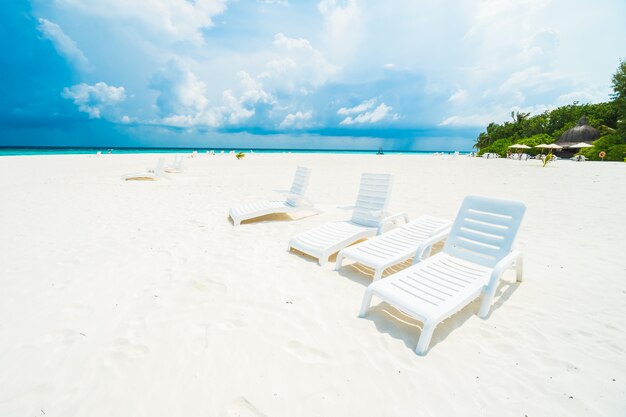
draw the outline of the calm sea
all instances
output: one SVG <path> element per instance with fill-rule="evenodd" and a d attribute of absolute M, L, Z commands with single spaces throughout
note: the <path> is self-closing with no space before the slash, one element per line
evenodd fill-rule
<path fill-rule="evenodd" d="M 241 149 L 205 148 L 103 148 L 81 147 L 0 147 L 0 156 L 41 155 L 91 154 L 95 154 L 99 152 L 103 154 L 133 154 L 156 153 L 191 153 L 195 151 L 199 153 L 213 152 L 218 153 L 228 153 L 231 151 L 239 152 L 270 153 L 310 153 L 333 154 L 375 154 L 379 152 L 378 150 L 316 150 L 294 149 L 253 149 L 245 148 Z M 386 154 L 431 154 L 437 151 L 390 151 L 382 150 Z M 448 154 L 453 152 L 442 152 Z"/>

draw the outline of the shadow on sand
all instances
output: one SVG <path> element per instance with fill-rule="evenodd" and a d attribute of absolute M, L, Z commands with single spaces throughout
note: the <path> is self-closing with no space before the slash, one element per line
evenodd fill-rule
<path fill-rule="evenodd" d="M 378 330 L 404 342 L 408 349 L 414 350 L 422 331 L 422 323 L 385 302 L 376 303 L 375 298 L 368 314 L 364 319 L 372 321 Z M 455 314 L 439 324 L 434 333 L 428 351 L 432 349 L 451 334 L 455 330 L 472 317 L 477 315 L 480 305 L 480 297 Z M 506 302 L 520 285 L 514 278 L 500 281 L 487 319 Z"/>

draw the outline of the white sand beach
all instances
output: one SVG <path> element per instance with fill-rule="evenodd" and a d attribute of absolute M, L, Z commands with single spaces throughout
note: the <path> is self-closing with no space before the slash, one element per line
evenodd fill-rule
<path fill-rule="evenodd" d="M 252 154 L 239 161 L 231 155 L 185 158 L 185 172 L 154 182 L 123 182 L 120 176 L 156 165 L 157 155 L 75 155 L 1 157 L 0 171 L 0 416 L 291 416 L 626 416 L 626 164 L 559 161 L 543 169 L 539 161 L 408 155 Z M 357 318 L 364 290 L 372 278 L 350 265 L 335 273 L 332 262 L 320 268 L 313 259 L 285 250 L 291 236 L 325 222 L 350 218 L 350 212 L 336 206 L 354 204 L 361 172 L 387 172 L 395 175 L 390 210 L 407 212 L 412 219 L 424 213 L 453 219 L 465 195 L 476 194 L 521 200 L 528 206 L 515 246 L 525 253 L 524 283 L 515 283 L 513 271 L 506 273 L 488 320 L 479 319 L 477 301 L 437 327 L 428 353 L 420 358 L 414 351 L 422 325 L 376 299 L 367 318 Z M 297 165 L 313 168 L 307 195 L 324 213 L 292 221 L 286 216 L 276 216 L 234 227 L 227 217 L 229 208 L 249 201 L 281 197 L 274 191 L 288 189 Z"/>

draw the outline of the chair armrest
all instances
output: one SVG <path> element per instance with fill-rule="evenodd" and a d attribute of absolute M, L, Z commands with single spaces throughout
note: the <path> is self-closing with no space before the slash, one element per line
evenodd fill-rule
<path fill-rule="evenodd" d="M 441 231 L 422 241 L 419 245 L 413 260 L 413 264 L 420 262 L 426 256 L 428 256 L 433 245 L 446 239 L 450 232 L 451 228 L 447 227 Z"/>
<path fill-rule="evenodd" d="M 300 206 L 300 205 L 313 206 L 313 203 L 307 198 L 301 195 L 295 194 L 290 194 L 288 193 L 284 196 L 288 199 L 293 199 L 297 201 L 297 205 Z"/>
<path fill-rule="evenodd" d="M 409 222 L 409 218 L 407 214 L 404 212 L 400 212 L 387 217 L 386 217 L 379 222 L 379 226 L 377 231 L 377 235 L 381 234 L 385 225 L 395 221 L 400 218 L 404 218 L 404 220 L 405 224 Z"/>
<path fill-rule="evenodd" d="M 506 270 L 510 268 L 515 264 L 517 264 L 517 280 L 521 282 L 521 276 L 522 270 L 521 265 L 522 257 L 522 253 L 516 250 L 511 252 L 499 261 L 492 270 L 489 282 L 484 288 L 478 316 L 482 318 L 486 318 L 489 312 L 499 279 Z"/>
<path fill-rule="evenodd" d="M 499 261 L 495 266 L 492 271 L 491 276 L 487 287 L 495 288 L 499 279 L 504 272 L 513 266 L 513 265 L 518 259 L 523 254 L 519 251 L 516 250 L 511 252 Z"/>

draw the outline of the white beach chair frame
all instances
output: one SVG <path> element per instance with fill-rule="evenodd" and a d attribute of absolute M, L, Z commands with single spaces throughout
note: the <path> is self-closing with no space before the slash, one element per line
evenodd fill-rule
<path fill-rule="evenodd" d="M 388 215 L 387 210 L 392 188 L 393 178 L 392 174 L 384 174 L 364 173 L 361 177 L 359 191 L 355 205 L 350 207 L 344 207 L 354 209 L 352 217 L 349 221 L 340 221 L 328 223 L 300 234 L 291 239 L 288 245 L 288 251 L 294 249 L 318 259 L 319 265 L 324 265 L 332 254 L 349 245 L 363 239 L 375 236 L 381 233 L 386 225 L 390 224 L 406 214 L 401 213 L 386 217 Z"/>
<path fill-rule="evenodd" d="M 435 235 L 440 236 L 439 240 L 433 244 L 443 241 L 446 237 L 452 222 L 432 216 L 424 215 L 410 222 L 407 215 L 403 215 L 405 222 L 403 226 L 399 227 L 361 243 L 343 249 L 338 253 L 334 270 L 340 270 L 345 259 L 349 259 L 373 269 L 374 273 L 373 281 L 379 280 L 386 269 L 403 262 L 414 256 L 421 243 L 425 240 Z M 424 249 L 423 257 L 430 254 L 432 245 Z"/>
<path fill-rule="evenodd" d="M 242 221 L 263 216 L 265 215 L 282 213 L 289 214 L 301 211 L 310 211 L 316 214 L 322 212 L 314 207 L 313 203 L 308 199 L 304 195 L 308 187 L 311 171 L 309 168 L 298 166 L 296 170 L 293 182 L 289 192 L 285 194 L 285 200 L 276 200 L 258 201 L 241 205 L 230 209 L 229 216 L 233 221 L 233 226 L 239 226 Z"/>
<path fill-rule="evenodd" d="M 423 327 L 415 350 L 418 355 L 425 354 L 436 326 L 445 319 L 453 315 L 478 297 L 483 296 L 478 316 L 486 319 L 501 276 L 508 268 L 515 267 L 517 281 L 521 282 L 523 273 L 521 251 L 510 251 L 525 211 L 525 205 L 519 202 L 468 195 L 464 200 L 442 251 L 434 256 L 421 261 L 422 253 L 442 236 L 436 236 L 422 242 L 415 257 L 418 263 L 387 278 L 370 284 L 365 292 L 360 312 L 361 318 L 367 314 L 374 295 L 423 323 Z"/>
<path fill-rule="evenodd" d="M 150 181 L 162 179 L 167 177 L 164 170 L 165 162 L 165 158 L 162 157 L 158 159 L 156 167 L 153 169 L 147 169 L 147 172 L 141 173 L 126 174 L 121 177 L 122 181 L 142 180 L 146 180 Z"/>

